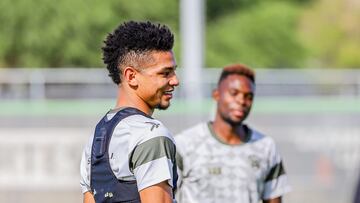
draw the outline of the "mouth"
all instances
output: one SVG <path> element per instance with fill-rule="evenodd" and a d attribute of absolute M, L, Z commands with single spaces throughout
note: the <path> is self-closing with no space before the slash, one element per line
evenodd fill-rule
<path fill-rule="evenodd" d="M 245 110 L 240 109 L 238 110 L 237 108 L 236 110 L 232 110 L 233 115 L 237 117 L 243 117 L 245 114 Z"/>
<path fill-rule="evenodd" d="M 166 97 L 171 99 L 173 97 L 173 93 L 174 89 L 172 89 L 170 90 L 164 91 L 164 96 L 166 96 Z"/>

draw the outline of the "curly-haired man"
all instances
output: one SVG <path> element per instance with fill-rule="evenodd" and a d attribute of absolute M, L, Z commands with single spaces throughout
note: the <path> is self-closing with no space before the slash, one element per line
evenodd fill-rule
<path fill-rule="evenodd" d="M 159 121 L 151 117 L 155 108 L 162 109 L 169 107 L 173 94 L 174 89 L 179 83 L 175 72 L 176 64 L 172 50 L 174 38 L 169 28 L 164 25 L 154 24 L 150 22 L 138 22 L 130 21 L 122 24 L 107 36 L 103 49 L 103 60 L 113 81 L 118 87 L 116 106 L 108 112 L 98 123 L 94 133 L 84 150 L 81 162 L 81 185 L 85 203 L 95 202 L 140 202 L 144 203 L 153 202 L 165 203 L 173 202 L 173 192 L 176 187 L 177 175 L 175 157 L 176 149 L 172 136 L 164 125 Z"/>

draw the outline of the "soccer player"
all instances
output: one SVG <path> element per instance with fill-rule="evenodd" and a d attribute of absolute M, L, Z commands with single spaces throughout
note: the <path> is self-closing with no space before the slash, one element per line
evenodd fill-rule
<path fill-rule="evenodd" d="M 243 123 L 250 112 L 255 92 L 255 76 L 253 71 L 244 65 L 236 64 L 225 67 L 222 72 L 216 88 L 213 92 L 213 98 L 217 103 L 216 115 L 214 120 L 196 125 L 175 136 L 177 147 L 177 162 L 179 169 L 179 187 L 176 195 L 179 203 L 257 203 L 261 201 L 268 203 L 280 203 L 282 195 L 289 191 L 287 179 L 279 153 L 272 138 L 264 135 Z"/>
<path fill-rule="evenodd" d="M 130 21 L 122 24 L 107 36 L 103 49 L 103 60 L 113 81 L 118 87 L 117 99 L 115 107 L 106 113 L 96 126 L 95 132 L 84 150 L 81 162 L 81 178 L 80 183 L 84 197 L 84 203 L 94 202 L 99 203 L 107 202 L 155 203 L 166 203 L 173 202 L 177 178 L 176 164 L 175 159 L 176 151 L 173 138 L 165 126 L 159 121 L 151 117 L 154 109 L 165 109 L 169 107 L 173 94 L 174 89 L 179 83 L 175 72 L 176 64 L 172 50 L 174 39 L 173 35 L 167 26 L 145 22 L 138 22 Z"/>

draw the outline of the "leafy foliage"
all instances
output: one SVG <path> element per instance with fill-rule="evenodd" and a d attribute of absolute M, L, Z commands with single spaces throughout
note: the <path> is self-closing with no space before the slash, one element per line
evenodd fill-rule
<path fill-rule="evenodd" d="M 2 27 L 0 34 L 0 66 L 17 67 L 48 67 L 81 66 L 92 67 L 102 65 L 101 58 L 100 48 L 105 35 L 121 22 L 127 19 L 131 19 L 142 20 L 149 19 L 175 26 L 177 25 L 177 3 L 173 1 L 167 1 L 159 2 L 155 0 L 152 1 L 146 0 L 128 1 L 124 0 L 110 0 L 106 1 L 94 0 L 64 0 L 56 2 L 45 0 L 30 1 L 20 0 L 2 0 L 0 4 L 0 20 Z M 152 9 L 149 9 L 146 5 L 151 4 Z"/>
<path fill-rule="evenodd" d="M 245 63 L 254 67 L 300 67 L 305 58 L 305 50 L 296 37 L 297 15 L 298 11 L 293 4 L 281 2 L 272 3 L 263 3 L 248 10 L 244 11 L 240 11 L 227 16 L 216 22 L 214 22 L 208 27 L 207 44 L 207 66 L 222 66 L 225 64 L 238 62 Z"/>
<path fill-rule="evenodd" d="M 336 0 L 330 1 L 324 0 L 204 0 L 207 8 L 206 47 L 206 66 L 217 67 L 236 62 L 245 63 L 254 67 L 271 67 L 275 68 L 290 67 L 360 67 L 360 28 L 358 23 L 360 19 L 360 6 L 352 6 L 351 1 Z M 179 23 L 179 0 L 175 1 L 159 0 L 138 0 L 134 1 L 124 0 L 63 0 L 55 2 L 47 0 L 28 1 L 24 0 L 0 0 L 0 67 L 102 67 L 101 52 L 102 41 L 108 32 L 112 30 L 120 23 L 126 20 L 148 20 L 168 24 L 175 33 L 175 53 L 179 59 L 180 48 Z M 300 32 L 302 41 L 298 36 Z M 299 18 L 301 23 L 299 27 Z"/>
<path fill-rule="evenodd" d="M 255 6 L 259 5 L 259 3 L 266 2 L 280 2 L 295 3 L 300 4 L 297 6 L 299 6 L 315 1 L 313 0 L 220 0 L 222 1 L 216 0 L 204 0 L 206 3 L 206 12 L 207 20 L 210 22 L 219 18 L 220 18 L 225 15 L 228 15 L 234 12 L 238 12 L 240 10 L 247 10 L 252 7 Z"/>
<path fill-rule="evenodd" d="M 360 5 L 350 1 L 334 0 L 330 2 L 326 0 L 320 0 L 313 5 L 303 13 L 301 26 L 300 30 L 304 43 L 310 51 L 308 66 L 330 67 L 347 68 L 360 68 L 360 28 L 359 24 L 360 20 Z"/>

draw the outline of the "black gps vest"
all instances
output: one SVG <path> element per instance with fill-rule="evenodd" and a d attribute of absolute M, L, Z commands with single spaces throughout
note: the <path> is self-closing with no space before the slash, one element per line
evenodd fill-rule
<path fill-rule="evenodd" d="M 131 203 L 141 203 L 136 180 L 132 181 L 126 181 L 118 180 L 111 168 L 109 160 L 110 160 L 108 151 L 109 145 L 114 129 L 121 120 L 129 116 L 136 115 L 141 115 L 152 119 L 150 116 L 135 108 L 127 107 L 117 112 L 111 120 L 108 120 L 106 114 L 99 122 L 96 127 L 91 152 L 91 167 L 90 184 L 96 203 L 118 203 L 122 202 Z M 174 160 L 173 169 L 173 199 L 175 193 L 178 176 L 176 168 L 176 160 Z"/>
<path fill-rule="evenodd" d="M 111 168 L 109 160 L 109 156 L 108 149 L 109 145 L 114 129 L 119 122 L 123 119 L 129 116 L 133 115 L 138 114 L 151 118 L 144 113 L 134 108 L 125 108 L 116 113 L 114 117 L 110 120 L 107 120 L 106 115 L 102 119 L 96 126 L 95 133 L 92 146 L 91 157 L 91 180 L 90 184 L 96 203 L 115 203 L 119 202 L 136 203 L 141 203 L 140 198 L 137 186 L 136 181 L 126 181 L 118 180 Z"/>

